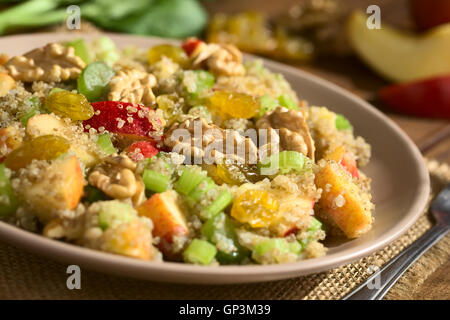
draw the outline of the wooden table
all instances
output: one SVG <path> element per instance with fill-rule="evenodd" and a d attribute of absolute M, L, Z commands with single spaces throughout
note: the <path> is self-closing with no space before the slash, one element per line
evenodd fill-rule
<path fill-rule="evenodd" d="M 333 82 L 366 99 L 373 99 L 378 89 L 388 83 L 379 77 L 355 57 L 329 58 L 306 65 L 297 65 L 302 69 L 322 77 Z M 424 119 L 386 112 L 386 114 L 402 128 L 417 145 L 425 157 L 432 158 L 450 165 L 450 121 L 443 119 Z M 245 10 L 260 11 L 269 15 L 276 15 L 286 11 L 290 6 L 302 0 L 227 0 L 219 1 L 204 2 L 211 14 L 218 12 L 231 13 L 237 13 Z M 410 28 L 412 24 L 409 13 L 407 0 L 341 0 L 343 4 L 351 8 L 365 8 L 372 3 L 380 6 L 382 21 L 404 28 Z M 450 299 L 450 260 L 422 284 L 415 298 L 420 299 Z"/>

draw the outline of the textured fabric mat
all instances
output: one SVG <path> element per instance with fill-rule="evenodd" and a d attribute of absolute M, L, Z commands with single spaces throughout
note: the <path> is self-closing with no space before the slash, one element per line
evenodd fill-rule
<path fill-rule="evenodd" d="M 66 265 L 60 264 L 15 248 L 0 242 L 0 299 L 7 299 L 340 299 L 369 276 L 368 270 L 382 266 L 429 229 L 432 224 L 425 210 L 423 214 L 408 232 L 386 248 L 356 262 L 323 273 L 286 280 L 253 284 L 213 286 L 204 286 L 163 284 L 117 277 L 85 270 L 81 271 L 81 290 L 69 290 L 66 286 Z M 412 266 L 386 296 L 387 299 L 408 298 L 432 273 L 449 260 L 450 236 L 447 235 Z M 432 180 L 432 197 L 450 181 L 450 166 L 441 165 L 434 161 L 428 161 L 428 166 Z"/>

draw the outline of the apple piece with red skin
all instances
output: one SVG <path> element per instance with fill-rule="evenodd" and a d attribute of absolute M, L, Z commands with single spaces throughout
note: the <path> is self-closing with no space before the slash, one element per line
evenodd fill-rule
<path fill-rule="evenodd" d="M 281 237 L 285 237 L 298 231 L 297 222 L 293 222 L 291 219 L 287 219 L 283 216 L 281 216 L 269 226 L 269 229 L 277 236 Z M 299 196 L 294 200 L 297 208 L 303 208 L 302 212 L 307 212 L 309 213 L 310 209 L 314 209 L 315 201 L 309 198 Z M 302 217 L 300 220 L 304 219 Z"/>
<path fill-rule="evenodd" d="M 194 37 L 190 38 L 188 38 L 184 43 L 183 41 L 182 47 L 186 54 L 190 57 L 197 49 L 200 46 L 205 44 L 205 42 Z"/>
<path fill-rule="evenodd" d="M 130 159 L 131 159 L 136 162 L 147 158 L 151 158 L 157 154 L 161 151 L 157 148 L 157 145 L 155 141 L 139 141 L 132 144 L 125 149 L 125 151 Z"/>
<path fill-rule="evenodd" d="M 153 236 L 161 238 L 158 248 L 167 256 L 173 256 L 172 245 L 176 237 L 183 237 L 188 235 L 189 231 L 184 213 L 183 212 L 178 204 L 178 195 L 173 189 L 165 192 L 156 194 L 136 208 L 138 215 L 147 217 L 151 219 L 153 223 Z"/>
<path fill-rule="evenodd" d="M 393 110 L 411 115 L 417 116 L 437 118 L 445 118 L 450 119 L 450 75 L 402 84 L 388 86 L 380 90 L 379 95 L 385 106 Z"/>
<path fill-rule="evenodd" d="M 89 131 L 91 127 L 101 132 L 100 128 L 119 135 L 124 136 L 133 140 L 137 140 L 150 139 L 155 136 L 155 132 L 162 132 L 164 123 L 160 119 L 156 117 L 156 112 L 152 109 L 142 105 L 117 101 L 103 101 L 91 103 L 95 111 L 93 118 L 83 121 L 85 131 Z"/>
<path fill-rule="evenodd" d="M 450 1 L 446 0 L 410 0 L 410 4 L 413 16 L 416 24 L 419 30 L 424 31 L 439 25 L 444 24 L 450 22 Z"/>
<path fill-rule="evenodd" d="M 344 147 L 341 146 L 336 148 L 333 152 L 329 153 L 325 158 L 328 160 L 333 160 L 335 161 L 346 169 L 352 176 L 353 177 L 359 179 L 359 172 L 357 167 L 357 163 L 354 155 L 350 152 L 346 151 Z"/>

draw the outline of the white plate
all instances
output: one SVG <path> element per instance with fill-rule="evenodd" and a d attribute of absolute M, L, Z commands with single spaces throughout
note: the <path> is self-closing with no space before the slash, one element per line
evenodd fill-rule
<path fill-rule="evenodd" d="M 369 104 L 350 93 L 328 82 L 294 68 L 278 63 L 265 60 L 266 66 L 272 70 L 283 74 L 301 98 L 313 105 L 323 105 L 336 112 L 344 114 L 352 123 L 357 134 L 363 136 L 372 146 L 372 161 L 363 171 L 372 178 L 373 197 L 376 205 L 375 220 L 372 230 L 358 239 L 334 244 L 329 250 L 326 256 L 288 264 L 261 266 L 262 265 L 206 267 L 177 263 L 154 263 L 96 251 L 49 239 L 0 222 L 0 238 L 8 243 L 68 264 L 75 264 L 99 271 L 125 276 L 165 282 L 215 284 L 255 282 L 289 278 L 324 271 L 358 259 L 384 247 L 405 232 L 420 215 L 426 204 L 429 192 L 429 175 L 420 152 L 407 136 L 389 119 Z M 82 36 L 78 34 L 60 34 L 48 33 L 13 36 L 0 38 L 0 51 L 13 55 L 20 54 L 50 42 L 66 40 Z M 119 47 L 133 45 L 145 48 L 168 40 L 151 38 L 109 34 Z M 87 39 L 96 35 L 81 35 Z"/>

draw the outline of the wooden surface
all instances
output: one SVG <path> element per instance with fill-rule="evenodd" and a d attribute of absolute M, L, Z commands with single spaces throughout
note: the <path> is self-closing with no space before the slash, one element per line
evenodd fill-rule
<path fill-rule="evenodd" d="M 354 57 L 345 58 L 329 58 L 306 65 L 298 65 L 297 67 L 327 79 L 355 93 L 365 99 L 372 100 L 376 95 L 377 90 L 388 83 L 375 74 L 364 64 Z M 432 158 L 450 165 L 450 121 L 443 119 L 425 119 L 384 112 L 402 128 L 417 145 L 425 157 Z M 217 1 L 205 2 L 210 13 L 222 12 L 227 13 L 236 13 L 245 10 L 261 11 L 269 15 L 276 15 L 286 11 L 292 5 L 302 0 L 223 0 Z M 343 4 L 351 8 L 365 8 L 370 4 L 376 4 L 380 6 L 381 10 L 382 21 L 404 28 L 410 28 L 412 25 L 409 13 L 407 0 L 341 0 Z M 450 285 L 450 262 L 448 261 L 428 278 L 421 286 L 414 298 L 419 299 L 449 299 Z"/>

